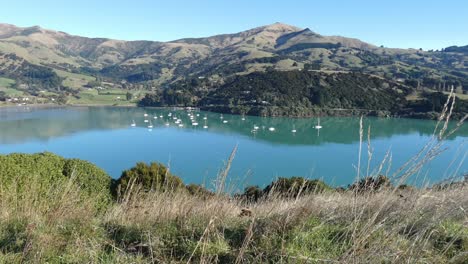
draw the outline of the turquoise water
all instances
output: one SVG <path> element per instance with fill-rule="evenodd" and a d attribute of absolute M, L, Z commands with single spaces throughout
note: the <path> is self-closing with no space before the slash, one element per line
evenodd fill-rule
<path fill-rule="evenodd" d="M 172 172 L 188 183 L 200 183 L 210 186 L 218 173 L 223 167 L 234 147 L 238 146 L 229 176 L 229 180 L 234 188 L 241 189 L 246 185 L 257 185 L 264 186 L 278 177 L 299 176 L 322 179 L 335 186 L 343 186 L 353 182 L 357 174 L 359 143 L 359 118 L 321 118 L 322 130 L 315 129 L 318 119 L 267 118 L 246 116 L 244 121 L 241 116 L 221 115 L 216 113 L 194 112 L 194 119 L 200 124 L 193 127 L 186 111 L 169 109 L 120 108 L 102 107 L 71 107 L 40 109 L 17 107 L 0 109 L 0 153 L 24 152 L 29 153 L 48 151 L 67 157 L 79 158 L 90 161 L 104 169 L 113 177 L 119 177 L 122 171 L 131 167 L 138 161 L 158 161 L 170 166 Z M 391 176 L 407 161 L 421 150 L 431 139 L 436 123 L 426 120 L 364 118 L 364 143 L 362 147 L 361 176 L 367 175 L 368 161 L 367 132 L 370 125 L 372 158 L 369 166 L 371 171 L 378 169 L 387 152 L 391 153 L 381 170 L 383 174 Z M 468 129 L 464 124 L 459 130 L 442 143 L 443 152 L 411 176 L 406 183 L 417 185 L 435 183 L 449 177 L 465 175 L 468 171 L 466 161 Z M 144 122 L 146 112 L 154 127 L 151 131 L 147 128 L 148 124 Z M 180 118 L 185 127 L 178 127 L 173 116 Z M 207 128 L 203 128 L 205 115 Z M 254 126 L 258 127 L 257 132 L 252 132 Z M 274 127 L 276 131 L 270 131 L 269 127 Z M 135 121 L 136 127 L 129 126 Z M 298 132 L 292 133 L 293 127 Z"/>

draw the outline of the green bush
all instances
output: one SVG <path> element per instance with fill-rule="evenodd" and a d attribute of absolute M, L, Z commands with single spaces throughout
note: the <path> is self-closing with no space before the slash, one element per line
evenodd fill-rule
<path fill-rule="evenodd" d="M 372 191 L 370 192 L 378 191 L 384 188 L 392 187 L 392 184 L 389 178 L 383 175 L 380 175 L 376 177 L 366 177 L 353 184 L 349 186 L 349 189 L 354 191 L 361 192 L 367 192 Z"/>
<path fill-rule="evenodd" d="M 77 184 L 85 196 L 95 197 L 99 197 L 99 203 L 103 202 L 106 203 L 110 201 L 110 188 L 111 178 L 101 169 L 89 162 L 77 159 L 66 159 L 51 153 L 46 152 L 34 154 L 20 154 L 16 153 L 7 155 L 0 155 L 0 181 L 5 189 L 14 185 L 14 188 L 21 193 L 29 190 L 33 176 L 39 179 L 40 196 L 47 196 L 51 186 L 56 186 L 67 181 L 72 180 L 73 184 Z"/>
<path fill-rule="evenodd" d="M 266 187 L 263 191 L 266 195 L 274 194 L 278 194 L 284 197 L 295 197 L 302 194 L 320 193 L 329 190 L 333 189 L 323 182 L 323 181 L 316 179 L 311 180 L 300 177 L 292 177 L 290 178 L 280 178 Z"/>
<path fill-rule="evenodd" d="M 206 198 L 213 197 L 215 194 L 209 190 L 202 186 L 197 184 L 190 184 L 186 186 L 186 188 L 189 194 L 203 198 Z"/>
<path fill-rule="evenodd" d="M 305 178 L 299 177 L 284 178 L 280 177 L 275 181 L 268 185 L 263 190 L 257 186 L 249 186 L 245 188 L 242 194 L 235 195 L 235 197 L 248 202 L 256 202 L 260 199 L 269 196 L 277 196 L 285 198 L 294 198 L 301 195 L 311 194 L 316 193 L 320 193 L 326 191 L 330 191 L 334 189 L 329 186 L 321 180 L 315 179 L 310 180 Z"/>
<path fill-rule="evenodd" d="M 184 188 L 185 186 L 180 178 L 171 174 L 167 168 L 163 165 L 159 163 L 153 162 L 148 165 L 148 164 L 142 162 L 138 162 L 136 166 L 128 170 L 123 171 L 121 177 L 117 180 L 116 185 L 116 190 L 113 192 L 118 195 L 122 195 L 133 184 L 138 185 L 143 188 L 144 191 L 161 191 L 178 190 Z"/>

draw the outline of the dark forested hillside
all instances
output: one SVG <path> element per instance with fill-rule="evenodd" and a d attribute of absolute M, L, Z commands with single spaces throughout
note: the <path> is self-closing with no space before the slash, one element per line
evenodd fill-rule
<path fill-rule="evenodd" d="M 405 98 L 415 89 L 409 86 L 361 73 L 326 73 L 314 71 L 270 71 L 268 72 L 258 72 L 247 75 L 237 76 L 227 79 L 223 84 L 213 84 L 206 80 L 193 79 L 179 82 L 169 88 L 153 94 L 148 94 L 140 102 L 140 106 L 184 106 L 199 107 L 209 110 L 230 113 L 275 116 L 288 116 L 333 115 L 368 114 L 384 116 L 393 115 L 410 115 L 414 112 L 424 113 L 440 111 L 448 96 L 442 93 L 423 93 L 420 100 L 410 102 Z M 461 101 L 456 104 L 455 113 L 461 113 L 466 112 L 466 102 Z"/>

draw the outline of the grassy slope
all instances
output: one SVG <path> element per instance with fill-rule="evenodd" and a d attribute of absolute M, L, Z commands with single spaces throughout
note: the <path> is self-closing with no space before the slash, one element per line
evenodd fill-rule
<path fill-rule="evenodd" d="M 89 82 L 91 81 L 95 81 L 96 79 L 95 77 L 87 75 L 81 74 L 72 73 L 65 71 L 54 69 L 58 76 L 59 76 L 65 79 L 64 80 L 62 84 L 67 87 L 75 89 L 82 88 Z"/>
<path fill-rule="evenodd" d="M 85 89 L 80 91 L 78 95 L 81 98 L 70 97 L 69 102 L 70 104 L 81 105 L 109 105 L 132 106 L 136 105 L 139 98 L 145 95 L 145 91 L 141 90 L 133 91 L 129 91 L 133 94 L 133 99 L 129 101 L 126 100 L 126 96 L 127 90 L 121 89 L 107 89 L 103 90 L 89 89 Z M 120 96 L 120 99 L 116 98 Z"/>
<path fill-rule="evenodd" d="M 4 91 L 6 94 L 6 95 L 11 97 L 16 96 L 20 96 L 24 94 L 22 91 L 19 91 L 13 88 L 10 88 L 14 85 L 15 81 L 11 79 L 5 78 L 1 78 L 0 76 L 0 91 Z"/>
<path fill-rule="evenodd" d="M 263 263 L 268 262 L 301 263 L 341 262 L 352 263 L 446 263 L 450 260 L 464 259 L 463 251 L 468 250 L 468 229 L 466 225 L 467 214 L 463 209 L 468 205 L 467 187 L 439 191 L 433 190 L 385 191 L 354 196 L 354 192 L 328 192 L 289 199 L 273 195 L 269 198 L 253 204 L 248 204 L 223 196 L 206 198 L 190 195 L 184 192 L 142 193 L 134 188 L 122 202 L 109 205 L 103 212 L 93 208 L 93 197 L 81 198 L 79 188 L 72 180 L 49 187 L 49 196 L 37 196 L 36 191 L 41 188 L 40 180 L 32 176 L 27 193 L 20 193 L 14 185 L 0 190 L 0 263 L 71 263 L 201 263 L 235 263 Z M 253 216 L 239 217 L 240 211 L 249 205 Z"/>

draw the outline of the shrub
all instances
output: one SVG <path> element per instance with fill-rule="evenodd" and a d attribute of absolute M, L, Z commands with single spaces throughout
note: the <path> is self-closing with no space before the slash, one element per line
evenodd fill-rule
<path fill-rule="evenodd" d="M 354 191 L 361 192 L 367 192 L 372 191 L 370 192 L 378 191 L 384 188 L 387 188 L 392 186 L 391 182 L 389 178 L 383 175 L 379 175 L 378 177 L 368 177 L 364 178 L 353 184 L 349 186 L 349 189 Z"/>
<path fill-rule="evenodd" d="M 203 198 L 208 198 L 214 196 L 214 193 L 210 191 L 204 187 L 200 185 L 196 184 L 190 184 L 186 186 L 186 188 L 189 194 Z"/>
<path fill-rule="evenodd" d="M 316 179 L 311 180 L 300 177 L 292 177 L 290 178 L 280 178 L 266 187 L 263 191 L 266 195 L 277 194 L 284 197 L 296 197 L 300 195 L 315 193 L 319 193 L 333 189 L 323 182 L 323 181 Z"/>
<path fill-rule="evenodd" d="M 33 177 L 39 179 L 39 196 L 46 197 L 49 193 L 50 188 L 71 180 L 72 183 L 78 185 L 83 196 L 98 197 L 99 206 L 110 201 L 110 194 L 109 190 L 111 179 L 103 170 L 92 164 L 86 161 L 75 159 L 66 159 L 51 153 L 46 152 L 34 154 L 20 154 L 16 153 L 7 155 L 0 155 L 0 181 L 5 189 L 13 185 L 15 189 L 19 193 L 28 191 Z"/>
<path fill-rule="evenodd" d="M 121 176 L 116 183 L 117 189 L 113 192 L 118 195 L 121 195 L 130 188 L 131 185 L 134 184 L 139 186 L 145 191 L 162 191 L 177 190 L 181 189 L 185 186 L 180 178 L 171 174 L 167 168 L 162 164 L 154 162 L 150 163 L 149 165 L 140 161 L 136 166 L 128 170 L 123 171 Z"/>

